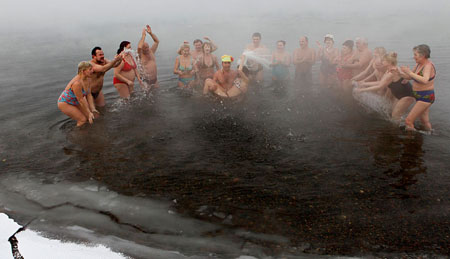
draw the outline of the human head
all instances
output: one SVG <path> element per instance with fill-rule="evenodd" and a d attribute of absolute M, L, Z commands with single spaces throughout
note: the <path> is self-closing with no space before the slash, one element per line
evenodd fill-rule
<path fill-rule="evenodd" d="M 425 44 L 420 44 L 422 45 L 418 45 L 413 48 L 413 51 L 425 58 L 427 59 L 430 58 L 431 51 L 429 46 Z"/>
<path fill-rule="evenodd" d="M 104 61 L 104 54 L 101 48 L 97 46 L 93 48 L 91 52 L 92 58 L 96 61 L 94 62 L 101 63 Z"/>
<path fill-rule="evenodd" d="M 282 40 L 278 40 L 277 43 L 277 49 L 279 50 L 283 50 L 285 48 L 286 42 L 287 41 Z"/>
<path fill-rule="evenodd" d="M 197 39 L 193 41 L 193 44 L 195 48 L 197 51 L 201 51 L 202 49 L 202 44 L 203 44 L 202 40 L 198 39 Z"/>
<path fill-rule="evenodd" d="M 89 62 L 87 61 L 83 61 L 78 64 L 78 75 L 82 75 L 86 70 L 91 70 L 92 66 L 93 65 Z"/>
<path fill-rule="evenodd" d="M 355 44 L 358 51 L 361 51 L 367 48 L 368 46 L 368 40 L 366 38 L 362 37 L 358 37 L 357 39 L 356 37 L 356 44 Z"/>
<path fill-rule="evenodd" d="M 353 40 L 346 40 L 342 45 L 343 47 L 343 51 L 345 48 L 345 51 L 351 52 L 353 49 L 354 44 Z"/>
<path fill-rule="evenodd" d="M 308 45 L 308 37 L 306 36 L 302 36 L 299 41 L 301 49 L 302 48 L 306 48 Z"/>
<path fill-rule="evenodd" d="M 334 36 L 331 34 L 326 34 L 324 37 L 324 42 L 325 44 L 327 40 L 332 40 L 330 41 L 334 42 Z"/>
<path fill-rule="evenodd" d="M 254 34 L 253 32 L 252 39 L 254 46 L 258 47 L 261 41 L 261 34 L 259 32 L 255 32 Z"/>
<path fill-rule="evenodd" d="M 148 54 L 150 49 L 150 47 L 148 43 L 146 42 L 145 41 L 142 47 L 142 52 L 146 54 Z"/>
<path fill-rule="evenodd" d="M 212 47 L 210 42 L 204 42 L 202 45 L 202 49 L 203 53 L 211 53 L 211 51 Z"/>
<path fill-rule="evenodd" d="M 228 55 L 223 55 L 221 58 L 222 63 L 222 67 L 225 71 L 229 71 L 231 67 L 231 62 L 235 61 L 234 60 L 232 56 Z"/>
<path fill-rule="evenodd" d="M 374 48 L 374 55 L 376 55 L 380 57 L 384 57 L 384 56 L 387 52 L 385 48 L 383 47 L 378 47 Z"/>
<path fill-rule="evenodd" d="M 386 54 L 383 57 L 383 64 L 385 61 L 387 65 L 396 66 L 397 66 L 397 53 L 395 52 L 390 52 Z"/>
<path fill-rule="evenodd" d="M 179 54 L 185 56 L 189 56 L 190 52 L 190 46 L 187 44 L 182 44 L 180 47 Z"/>
<path fill-rule="evenodd" d="M 123 50 L 127 48 L 127 49 L 131 48 L 131 45 L 129 41 L 122 41 L 119 46 L 119 49 L 117 50 L 117 54 L 120 54 Z"/>

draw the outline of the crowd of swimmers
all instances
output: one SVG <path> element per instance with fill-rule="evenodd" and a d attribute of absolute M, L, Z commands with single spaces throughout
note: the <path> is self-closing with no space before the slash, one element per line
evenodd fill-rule
<path fill-rule="evenodd" d="M 312 68 L 316 61 L 320 62 L 319 85 L 342 90 L 356 95 L 365 92 L 371 92 L 389 100 L 392 105 L 392 120 L 398 122 L 407 113 L 405 124 L 407 130 L 415 130 L 414 121 L 419 118 L 424 129 L 430 132 L 432 128 L 429 118 L 429 109 L 435 100 L 434 85 L 436 70 L 430 59 L 431 48 L 424 44 L 413 47 L 413 56 L 416 63 L 413 69 L 407 66 L 397 66 L 397 52 L 388 52 L 382 47 L 376 47 L 372 52 L 369 48 L 367 38 L 358 38 L 344 41 L 340 49 L 334 46 L 334 35 L 325 34 L 323 43 L 316 41 L 317 49 L 309 47 L 309 40 L 305 35 L 299 39 L 299 48 L 295 49 L 292 55 L 285 50 L 286 41 L 281 40 L 277 41 L 273 53 L 261 43 L 261 33 L 253 33 L 252 42 L 248 44 L 239 59 L 237 69 L 232 69 L 233 57 L 229 55 L 222 55 L 219 60 L 213 53 L 219 47 L 208 37 L 204 37 L 204 41 L 198 39 L 193 42 L 194 47 L 191 51 L 189 42 L 184 41 L 177 52 L 173 72 L 178 78 L 177 84 L 180 89 L 200 88 L 205 95 L 211 94 L 224 98 L 232 98 L 245 94 L 252 85 L 260 85 L 264 79 L 264 71 L 270 68 L 273 82 L 282 83 L 290 80 L 290 65 L 295 68 L 294 80 L 299 86 L 313 85 Z M 78 73 L 68 84 L 58 100 L 58 108 L 65 114 L 77 122 L 78 127 L 88 122 L 92 123 L 99 114 L 97 107 L 104 107 L 105 101 L 102 90 L 105 73 L 112 68 L 114 69 L 113 83 L 120 97 L 128 99 L 134 90 L 134 81 L 138 81 L 141 88 L 146 91 L 159 87 L 155 55 L 160 41 L 147 24 L 142 31 L 142 35 L 137 47 L 137 54 L 133 55 L 130 42 L 126 41 L 121 42 L 114 60 L 106 60 L 101 47 L 95 47 L 92 51 L 92 60 L 80 62 L 78 66 Z M 152 39 L 152 46 L 145 41 L 148 34 Z M 263 66 L 267 62 L 269 66 Z"/>

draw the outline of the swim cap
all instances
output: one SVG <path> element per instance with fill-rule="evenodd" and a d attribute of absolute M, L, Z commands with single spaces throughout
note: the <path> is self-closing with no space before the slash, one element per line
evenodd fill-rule
<path fill-rule="evenodd" d="M 232 56 L 228 55 L 224 55 L 221 57 L 221 61 L 224 62 L 233 62 L 234 60 Z"/>
<path fill-rule="evenodd" d="M 334 40 L 334 36 L 331 34 L 326 34 L 324 38 L 329 38 L 333 40 Z"/>

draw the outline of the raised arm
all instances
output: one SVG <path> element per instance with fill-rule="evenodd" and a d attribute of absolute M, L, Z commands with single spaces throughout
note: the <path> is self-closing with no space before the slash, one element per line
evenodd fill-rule
<path fill-rule="evenodd" d="M 154 41 L 153 46 L 152 44 L 151 49 L 154 55 L 154 53 L 155 53 L 159 45 L 159 41 L 160 42 L 156 35 L 152 32 L 151 27 L 148 25 L 146 25 L 147 33 L 151 36 L 153 41 Z"/>
<path fill-rule="evenodd" d="M 138 43 L 138 49 L 137 49 L 139 54 L 141 53 L 145 42 L 146 35 L 146 31 L 145 27 L 142 31 L 141 36 L 141 38 Z"/>
<path fill-rule="evenodd" d="M 208 41 L 210 42 L 211 46 L 211 52 L 213 52 L 219 48 L 217 46 L 209 37 L 205 36 L 203 38 Z"/>

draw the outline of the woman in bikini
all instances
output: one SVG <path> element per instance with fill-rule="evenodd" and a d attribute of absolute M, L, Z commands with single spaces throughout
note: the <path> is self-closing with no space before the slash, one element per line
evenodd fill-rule
<path fill-rule="evenodd" d="M 246 93 L 248 89 L 249 80 L 248 75 L 249 75 L 249 71 L 247 67 L 243 65 L 245 61 L 245 57 L 246 56 L 242 55 L 240 60 L 240 64 L 238 68 L 238 76 L 233 82 L 232 87 L 227 90 L 211 79 L 207 79 L 204 86 L 203 93 L 204 94 L 211 92 L 221 97 L 228 98 L 236 97 Z M 229 61 L 224 61 L 224 57 L 230 57 L 230 63 L 232 60 L 230 56 L 225 55 L 221 58 L 224 63 Z"/>
<path fill-rule="evenodd" d="M 179 76 L 178 81 L 178 87 L 182 89 L 191 89 L 193 86 L 195 78 L 194 76 L 196 72 L 195 68 L 193 64 L 193 60 L 190 51 L 190 47 L 188 44 L 184 43 L 180 48 L 178 52 L 180 55 L 176 58 L 174 68 L 174 74 L 177 74 Z"/>
<path fill-rule="evenodd" d="M 412 70 L 407 66 L 402 66 L 401 71 L 406 79 L 412 79 L 413 81 L 412 85 L 413 95 L 416 100 L 416 103 L 413 107 L 405 120 L 407 130 L 415 130 L 414 123 L 417 118 L 419 118 L 425 130 L 430 131 L 433 129 L 429 120 L 429 109 L 435 100 L 434 85 L 436 70 L 434 64 L 429 60 L 431 51 L 428 45 L 422 44 L 413 48 L 414 58 L 416 62 L 416 67 Z"/>
<path fill-rule="evenodd" d="M 83 61 L 78 64 L 78 72 L 76 76 L 69 82 L 65 89 L 61 94 L 58 100 L 57 104 L 59 109 L 65 114 L 71 118 L 77 121 L 77 127 L 84 125 L 88 120 L 91 125 L 93 123 L 94 113 L 99 113 L 95 108 L 94 101 L 91 92 L 90 77 L 93 73 L 93 69 L 91 64 L 87 61 Z"/>
<path fill-rule="evenodd" d="M 382 63 L 386 70 L 380 81 L 375 84 L 369 85 L 363 85 L 369 83 L 363 83 L 362 87 L 367 86 L 369 87 L 365 88 L 356 88 L 355 92 L 375 92 L 382 93 L 384 92 L 389 93 L 385 96 L 392 100 L 392 114 L 391 114 L 393 122 L 399 122 L 403 114 L 404 114 L 414 101 L 411 84 L 408 82 L 404 83 L 402 77 L 399 72 L 397 65 L 397 53 L 393 52 L 384 55 L 382 59 Z"/>
<path fill-rule="evenodd" d="M 351 64 L 354 62 L 353 57 L 354 55 L 353 50 L 354 42 L 351 40 L 346 40 L 342 45 L 340 57 L 338 59 L 338 65 L 336 70 L 337 72 L 337 76 L 339 80 L 341 88 L 346 91 L 351 89 L 352 85 L 351 84 L 351 78 L 353 77 L 351 68 L 344 68 L 341 66 L 347 64 Z"/>
<path fill-rule="evenodd" d="M 141 87 L 143 87 L 143 83 L 138 72 L 136 63 L 131 53 L 131 46 L 130 42 L 126 41 L 122 41 L 117 51 L 117 55 L 123 52 L 124 56 L 121 63 L 116 67 L 114 69 L 114 74 L 113 83 L 119 93 L 120 97 L 125 98 L 129 98 L 131 93 L 134 91 L 134 82 L 136 78 L 137 78 Z"/>
<path fill-rule="evenodd" d="M 205 80 L 209 78 L 213 78 L 215 71 L 220 69 L 218 61 L 216 56 L 212 54 L 211 55 L 212 46 L 210 42 L 204 42 L 202 45 L 202 54 L 199 55 L 196 60 L 194 65 L 197 71 L 198 71 L 197 74 L 200 81 L 200 85 L 203 87 Z"/>

